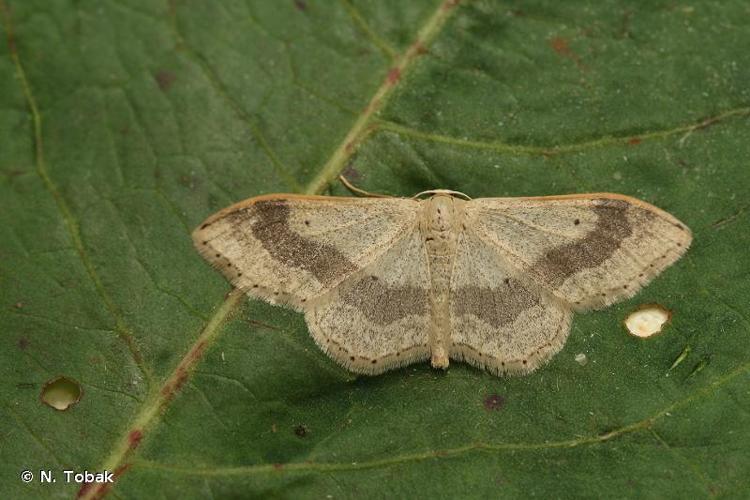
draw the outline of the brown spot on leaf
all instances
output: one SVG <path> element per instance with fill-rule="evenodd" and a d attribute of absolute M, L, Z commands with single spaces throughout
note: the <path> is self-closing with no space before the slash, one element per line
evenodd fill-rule
<path fill-rule="evenodd" d="M 307 9 L 307 5 L 305 1 L 301 0 L 294 0 L 294 5 L 296 9 L 300 11 L 304 11 Z"/>
<path fill-rule="evenodd" d="M 401 76 L 401 71 L 398 67 L 394 67 L 389 70 L 387 77 L 387 82 L 392 85 L 393 85 L 399 81 Z"/>
<path fill-rule="evenodd" d="M 183 368 L 179 368 L 177 371 L 177 375 L 173 385 L 173 392 L 176 392 L 180 390 L 186 381 L 188 376 L 187 371 Z"/>
<path fill-rule="evenodd" d="M 17 345 L 20 350 L 25 350 L 27 349 L 29 345 L 29 341 L 28 339 L 24 337 L 20 337 L 17 342 Z"/>
<path fill-rule="evenodd" d="M 565 38 L 559 37 L 553 37 L 549 42 L 552 49 L 558 54 L 564 56 L 569 56 L 571 52 L 569 46 L 568 42 Z"/>
<path fill-rule="evenodd" d="M 460 0 L 447 0 L 441 5 L 441 9 L 445 11 L 455 7 L 456 6 L 460 3 Z"/>
<path fill-rule="evenodd" d="M 484 399 L 483 404 L 485 409 L 489 411 L 493 411 L 500 410 L 505 404 L 505 399 L 503 396 L 496 394 L 490 394 Z"/>
<path fill-rule="evenodd" d="M 76 498 L 81 498 L 85 496 L 89 490 L 99 483 L 95 483 L 91 482 L 93 483 L 85 483 L 82 485 L 77 493 Z"/>
<path fill-rule="evenodd" d="M 570 48 L 568 40 L 562 37 L 557 36 L 550 39 L 549 43 L 551 48 L 559 55 L 570 59 L 575 62 L 579 69 L 584 69 L 584 65 L 582 64 L 578 55 Z"/>
<path fill-rule="evenodd" d="M 300 424 L 296 426 L 294 430 L 294 434 L 299 437 L 302 438 L 306 437 L 309 432 L 309 429 L 304 424 Z"/>
<path fill-rule="evenodd" d="M 165 397 L 165 403 L 172 399 L 176 393 L 179 391 L 186 381 L 188 377 L 188 373 L 184 366 L 178 366 L 174 375 L 161 390 L 161 394 Z"/>
<path fill-rule="evenodd" d="M 143 432 L 139 429 L 134 429 L 129 433 L 128 438 L 128 446 L 131 451 L 138 447 L 143 437 Z"/>
<path fill-rule="evenodd" d="M 630 10 L 626 10 L 622 16 L 620 29 L 618 33 L 617 38 L 623 39 L 627 38 L 631 38 L 630 26 L 632 17 L 634 12 Z"/>
<path fill-rule="evenodd" d="M 94 365 L 98 365 L 103 363 L 104 362 L 104 358 L 100 355 L 96 354 L 98 355 L 93 355 L 88 357 L 87 359 L 90 364 Z"/>
<path fill-rule="evenodd" d="M 76 498 L 80 498 L 88 494 L 88 490 L 94 488 L 94 493 L 89 497 L 94 500 L 99 500 L 105 497 L 108 493 L 113 483 L 98 483 L 93 482 L 89 483 L 85 483 L 78 491 Z M 129 462 L 116 468 L 113 473 L 113 481 L 115 482 L 132 466 Z"/>
<path fill-rule="evenodd" d="M 176 80 L 176 76 L 173 72 L 166 70 L 158 70 L 154 76 L 155 79 L 161 91 L 168 91 Z"/>
<path fill-rule="evenodd" d="M 22 309 L 24 307 L 24 303 L 19 301 L 20 302 L 15 303 L 14 306 L 17 309 Z"/>
<path fill-rule="evenodd" d="M 642 139 L 638 137 L 633 137 L 628 140 L 628 145 L 637 145 L 641 143 L 642 141 Z"/>
<path fill-rule="evenodd" d="M 6 38 L 10 54 L 17 54 L 17 46 L 15 37 L 14 32 L 8 23 L 6 33 Z M 5 19 L 7 19 L 9 24 L 12 16 L 12 11 L 10 6 L 6 6 L 4 3 L 0 2 L 0 14 L 3 14 Z"/>
<path fill-rule="evenodd" d="M 280 463 L 274 463 L 273 466 L 274 470 L 282 470 L 284 466 Z"/>
<path fill-rule="evenodd" d="M 117 478 L 124 474 L 131 466 L 131 464 L 130 463 L 126 463 L 121 465 L 115 469 L 114 474 L 115 478 Z"/>
<path fill-rule="evenodd" d="M 201 340 L 195 347 L 190 354 L 190 359 L 193 361 L 197 361 L 202 355 L 207 345 L 207 343 L 205 340 Z"/>

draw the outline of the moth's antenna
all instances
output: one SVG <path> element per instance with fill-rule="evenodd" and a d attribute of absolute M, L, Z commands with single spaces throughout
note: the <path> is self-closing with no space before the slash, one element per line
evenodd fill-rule
<path fill-rule="evenodd" d="M 388 198 L 393 197 L 389 195 L 373 193 L 367 191 L 362 189 L 355 186 L 342 175 L 339 175 L 339 179 L 345 187 L 354 193 L 363 196 L 367 197 L 384 198 Z"/>
<path fill-rule="evenodd" d="M 416 199 L 423 195 L 447 194 L 453 196 L 461 197 L 468 201 L 472 201 L 472 198 L 465 194 L 457 191 L 444 189 L 435 189 L 421 192 L 413 196 L 412 199 Z"/>

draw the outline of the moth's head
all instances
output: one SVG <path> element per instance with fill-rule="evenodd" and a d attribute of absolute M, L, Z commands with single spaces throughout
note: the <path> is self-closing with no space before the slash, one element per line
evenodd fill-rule
<path fill-rule="evenodd" d="M 417 199 L 424 196 L 431 196 L 429 197 L 438 196 L 444 196 L 459 197 L 468 200 L 472 200 L 469 196 L 463 193 L 456 191 L 444 189 L 435 189 L 421 192 L 413 196 L 412 199 Z"/>

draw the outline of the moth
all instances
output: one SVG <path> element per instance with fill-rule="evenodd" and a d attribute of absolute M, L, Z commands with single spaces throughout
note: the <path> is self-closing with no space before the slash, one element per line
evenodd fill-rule
<path fill-rule="evenodd" d="M 360 198 L 272 194 L 251 198 L 213 214 L 192 233 L 198 251 L 237 287 L 253 297 L 303 312 L 313 339 L 330 357 L 353 372 L 371 375 L 429 358 L 434 368 L 447 368 L 451 359 L 466 362 L 497 375 L 526 374 L 538 368 L 561 349 L 569 333 L 572 313 L 597 309 L 630 297 L 683 254 L 693 240 L 689 229 L 672 215 L 650 204 L 625 195 L 604 193 L 537 197 L 472 199 L 455 191 L 436 189 L 408 198 Z"/>

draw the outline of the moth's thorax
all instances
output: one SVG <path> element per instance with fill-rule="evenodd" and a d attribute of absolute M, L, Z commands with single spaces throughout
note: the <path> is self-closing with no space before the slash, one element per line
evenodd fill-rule
<path fill-rule="evenodd" d="M 463 222 L 464 206 L 466 202 L 448 195 L 436 195 L 424 201 L 420 221 L 420 230 L 424 238 L 428 253 L 432 255 L 439 255 L 452 254 L 455 248 L 455 242 Z"/>

